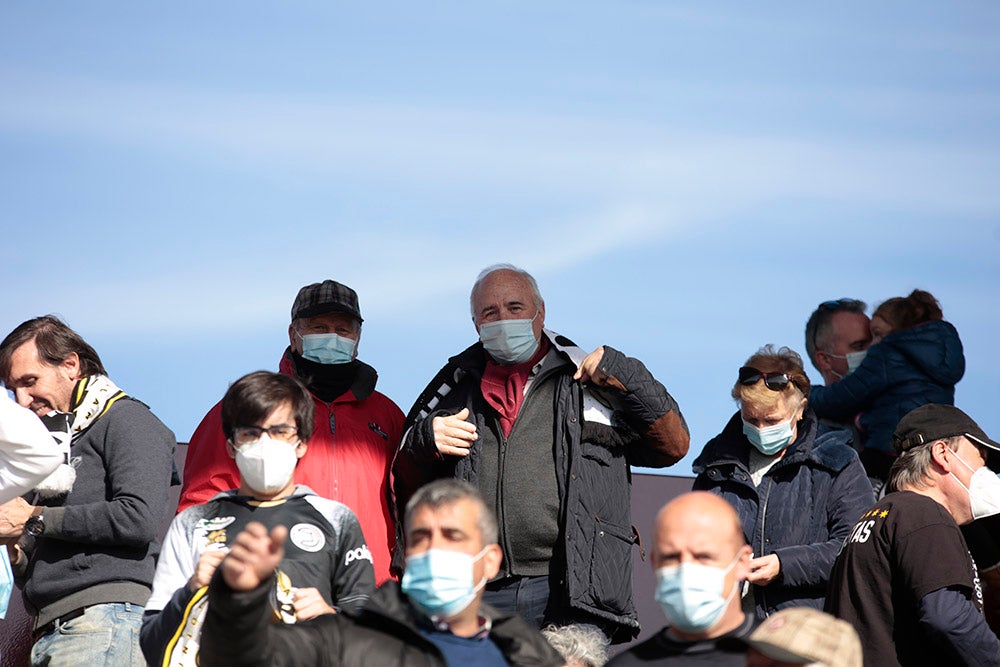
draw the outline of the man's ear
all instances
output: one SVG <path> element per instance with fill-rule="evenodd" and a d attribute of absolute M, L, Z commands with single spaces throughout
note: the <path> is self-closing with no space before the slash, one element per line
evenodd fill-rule
<path fill-rule="evenodd" d="M 226 451 L 230 458 L 235 459 L 236 457 L 236 450 L 231 440 L 227 439 L 226 442 Z"/>
<path fill-rule="evenodd" d="M 307 440 L 301 440 L 296 446 L 296 451 L 295 449 L 297 459 L 301 459 L 305 454 L 308 448 Z"/>
<path fill-rule="evenodd" d="M 492 544 L 487 547 L 483 556 L 484 568 L 484 573 L 488 580 L 493 579 L 499 572 L 503 556 L 502 551 L 498 544 Z"/>
<path fill-rule="evenodd" d="M 67 356 L 60 364 L 60 368 L 65 372 L 70 380 L 76 380 L 82 377 L 81 365 L 79 357 L 76 352 L 70 352 Z"/>
<path fill-rule="evenodd" d="M 302 352 L 296 349 L 296 334 L 294 326 L 294 323 L 290 323 L 288 328 L 289 344 L 293 351 L 295 351 L 300 354 Z"/>
<path fill-rule="evenodd" d="M 734 568 L 734 573 L 737 580 L 746 580 L 750 573 L 750 560 L 753 554 L 750 546 L 745 544 L 740 549 L 738 553 L 738 559 Z"/>
<path fill-rule="evenodd" d="M 932 461 L 942 469 L 945 473 L 952 472 L 952 462 L 945 450 L 948 450 L 949 453 L 953 453 L 944 440 L 939 440 L 931 443 L 931 453 Z"/>
<path fill-rule="evenodd" d="M 831 370 L 831 364 L 828 353 L 824 351 L 818 350 L 815 353 L 815 364 L 818 370 L 822 373 L 822 372 Z"/>

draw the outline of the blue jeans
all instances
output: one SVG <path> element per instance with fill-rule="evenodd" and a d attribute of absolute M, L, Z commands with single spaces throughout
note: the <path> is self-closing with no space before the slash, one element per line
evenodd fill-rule
<path fill-rule="evenodd" d="M 513 577 L 487 584 L 483 596 L 483 601 L 498 610 L 507 613 L 517 613 L 531 626 L 540 630 L 553 615 L 549 607 L 549 576 L 534 576 L 532 577 Z"/>
<path fill-rule="evenodd" d="M 534 576 L 530 577 L 512 577 L 487 584 L 482 600 L 499 611 L 518 614 L 532 627 L 542 629 L 549 625 L 561 626 L 573 624 L 598 630 L 607 638 L 611 637 L 614 629 L 612 625 L 583 611 L 571 609 L 568 604 L 561 602 L 559 595 L 551 596 L 549 576 Z"/>
<path fill-rule="evenodd" d="M 31 667 L 145 667 L 146 663 L 139 645 L 139 634 L 144 611 L 142 606 L 129 603 L 107 603 L 88 607 L 83 615 L 63 623 L 57 623 L 57 627 L 37 640 L 31 650 Z"/>

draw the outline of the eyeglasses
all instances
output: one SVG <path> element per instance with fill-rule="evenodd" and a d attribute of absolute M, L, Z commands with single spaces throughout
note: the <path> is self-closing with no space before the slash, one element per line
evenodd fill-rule
<path fill-rule="evenodd" d="M 233 441 L 236 446 L 248 444 L 257 441 L 265 432 L 272 439 L 284 441 L 289 443 L 294 442 L 298 431 L 297 427 L 285 424 L 279 424 L 266 428 L 252 426 L 248 427 L 237 427 L 233 429 Z"/>
<path fill-rule="evenodd" d="M 752 385 L 763 379 L 765 386 L 769 389 L 778 392 L 783 391 L 791 381 L 793 385 L 797 386 L 790 376 L 786 373 L 778 372 L 764 372 L 752 367 L 746 366 L 740 368 L 738 379 L 739 383 L 747 386 Z"/>

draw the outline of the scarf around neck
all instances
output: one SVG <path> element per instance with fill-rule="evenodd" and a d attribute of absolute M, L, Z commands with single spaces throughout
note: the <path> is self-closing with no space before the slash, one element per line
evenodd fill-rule
<path fill-rule="evenodd" d="M 127 395 L 105 375 L 93 375 L 78 380 L 72 392 L 70 412 L 61 412 L 54 410 L 45 415 L 42 419 L 63 455 L 63 463 L 34 489 L 44 498 L 56 497 L 71 492 L 76 474 L 71 455 L 71 445 L 108 411 L 113 404 Z"/>
<path fill-rule="evenodd" d="M 292 361 L 295 375 L 301 379 L 312 393 L 325 403 L 330 403 L 351 389 L 359 372 L 360 364 L 356 359 L 344 364 L 322 364 L 307 359 L 292 351 L 290 357 Z"/>

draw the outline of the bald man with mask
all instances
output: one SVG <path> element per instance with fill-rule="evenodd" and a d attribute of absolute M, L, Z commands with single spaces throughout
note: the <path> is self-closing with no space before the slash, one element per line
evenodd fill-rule
<path fill-rule="evenodd" d="M 651 638 L 633 647 L 608 663 L 609 667 L 705 665 L 744 665 L 743 650 L 725 640 L 746 637 L 752 631 L 754 620 L 743 613 L 740 593 L 741 583 L 749 575 L 750 547 L 745 543 L 738 515 L 726 501 L 713 494 L 698 491 L 681 495 L 662 508 L 656 518 L 652 562 L 657 582 L 655 596 L 668 620 L 668 625 Z"/>

